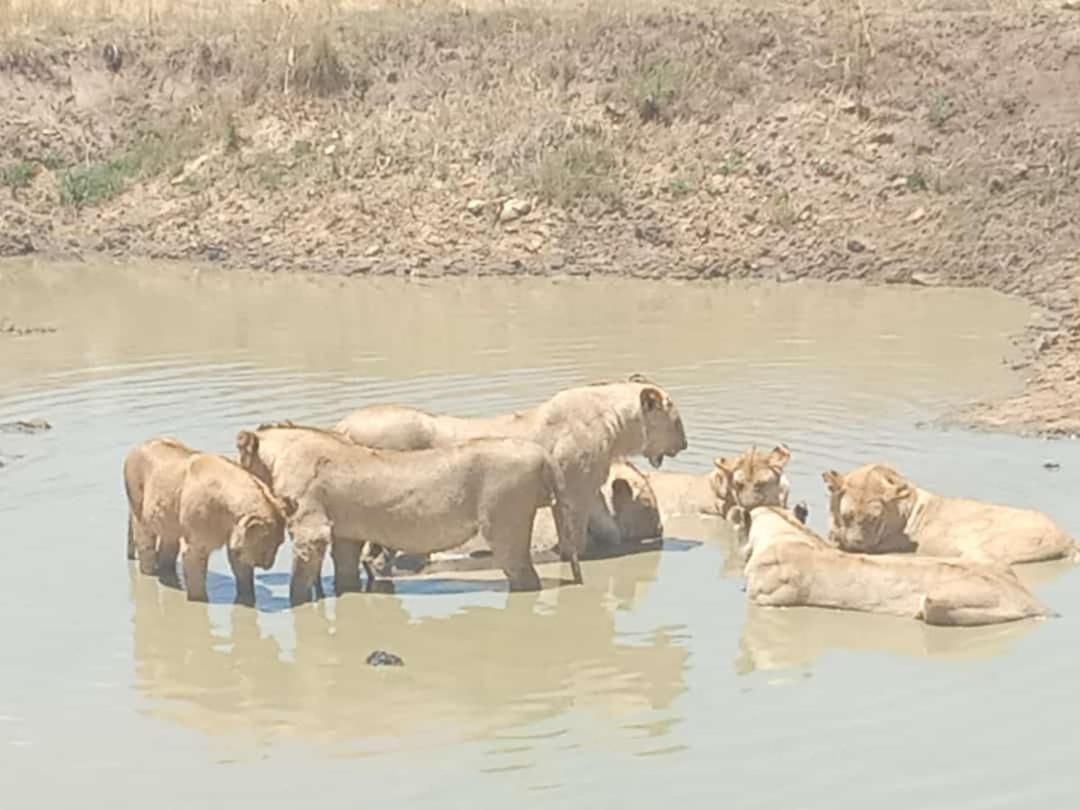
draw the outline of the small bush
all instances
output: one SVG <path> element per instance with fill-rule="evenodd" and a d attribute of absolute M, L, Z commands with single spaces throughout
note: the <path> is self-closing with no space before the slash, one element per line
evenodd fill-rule
<path fill-rule="evenodd" d="M 617 162 L 613 154 L 606 148 L 588 139 L 579 139 L 542 154 L 533 178 L 535 192 L 544 201 L 568 208 L 586 199 L 592 199 L 611 205 L 618 205 L 620 201 L 619 187 L 616 176 Z"/>
<path fill-rule="evenodd" d="M 908 174 L 905 180 L 905 184 L 907 189 L 912 192 L 924 191 L 928 188 L 929 184 L 924 168 L 917 167 Z"/>
<path fill-rule="evenodd" d="M 297 61 L 295 72 L 295 78 L 297 85 L 313 95 L 327 97 L 342 93 L 350 87 L 350 76 L 328 35 L 322 31 L 314 36 L 310 44 L 303 49 Z"/>
<path fill-rule="evenodd" d="M 107 161 L 91 163 L 70 168 L 62 174 L 60 191 L 62 204 L 79 208 L 100 203 L 116 197 L 124 190 L 128 178 L 134 174 L 131 164 L 124 158 Z"/>
<path fill-rule="evenodd" d="M 669 184 L 669 189 L 672 195 L 676 198 L 680 198 L 688 196 L 696 191 L 696 184 L 690 180 L 680 177 L 671 180 Z"/>
<path fill-rule="evenodd" d="M 13 190 L 26 188 L 31 185 L 36 171 L 34 162 L 26 160 L 21 160 L 3 168 L 0 172 L 0 184 L 7 186 Z"/>
<path fill-rule="evenodd" d="M 931 95 L 928 100 L 927 105 L 927 118 L 929 122 L 935 129 L 942 130 L 950 119 L 954 116 L 956 111 L 954 106 L 948 97 L 939 92 Z"/>
<path fill-rule="evenodd" d="M 777 192 L 770 198 L 770 217 L 773 224 L 783 228 L 789 228 L 794 225 L 797 220 L 797 211 L 790 194 L 786 190 Z"/>
<path fill-rule="evenodd" d="M 672 118 L 672 107 L 678 95 L 680 81 L 678 72 L 668 60 L 650 63 L 631 88 L 632 100 L 642 121 L 649 122 L 661 120 L 668 121 Z"/>

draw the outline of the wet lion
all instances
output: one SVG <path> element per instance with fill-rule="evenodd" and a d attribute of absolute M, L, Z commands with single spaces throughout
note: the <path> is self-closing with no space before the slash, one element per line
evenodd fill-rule
<path fill-rule="evenodd" d="M 530 535 L 535 514 L 538 508 L 552 505 L 560 542 L 565 543 L 567 518 L 564 481 L 548 453 L 535 442 L 517 439 L 476 439 L 438 448 L 405 452 L 376 450 L 358 445 L 336 432 L 291 425 L 264 425 L 256 430 L 238 432 L 237 445 L 241 464 L 269 485 L 279 497 L 290 496 L 298 505 L 288 527 L 295 546 L 289 598 L 293 605 L 309 600 L 327 548 L 331 549 L 337 593 L 358 588 L 360 553 L 365 541 L 408 554 L 428 554 L 460 546 L 478 534 L 492 550 L 495 560 L 507 577 L 512 591 L 539 590 L 540 582 L 530 556 Z"/>
<path fill-rule="evenodd" d="M 609 476 L 595 501 L 588 523 L 589 540 L 587 558 L 595 554 L 624 553 L 649 540 L 660 538 L 664 531 L 655 497 L 645 475 L 628 460 L 613 462 Z M 550 509 L 539 509 L 536 514 L 532 530 L 531 551 L 534 562 L 550 562 L 558 559 L 556 526 Z M 375 546 L 364 564 L 369 576 L 388 577 L 394 573 L 395 552 Z M 491 554 L 486 544 L 474 539 L 452 554 L 442 555 L 449 559 L 459 559 L 463 553 L 475 559 Z M 398 565 L 411 572 L 427 570 L 430 561 L 423 555 L 414 555 L 405 560 L 397 560 Z"/>
<path fill-rule="evenodd" d="M 1076 542 L 1043 513 L 969 499 L 943 496 L 918 487 L 887 464 L 867 464 L 842 475 L 833 469 L 822 474 L 830 496 L 830 539 L 842 549 L 867 553 L 908 552 L 934 556 L 991 557 L 1010 564 L 1078 557 Z"/>
<path fill-rule="evenodd" d="M 163 579 L 174 579 L 177 555 L 182 551 L 185 590 L 190 601 L 207 601 L 206 576 L 209 557 L 214 550 L 224 547 L 236 579 L 237 603 L 254 605 L 254 568 L 270 569 L 285 535 L 286 520 L 296 505 L 290 499 L 277 499 L 264 484 L 234 462 L 219 455 L 198 452 L 172 438 L 160 438 L 141 443 L 128 453 L 124 463 L 124 480 L 129 506 L 128 539 L 130 557 L 137 555 L 142 573 L 157 573 Z"/>
<path fill-rule="evenodd" d="M 779 445 L 767 453 L 760 453 L 755 446 L 735 457 L 716 457 L 713 470 L 703 474 L 649 471 L 646 475 L 656 495 L 662 517 L 681 515 L 708 515 L 726 518 L 736 505 L 749 509 L 764 505 L 787 506 L 790 486 L 783 470 L 792 456 L 785 445 Z"/>
<path fill-rule="evenodd" d="M 739 515 L 748 560 L 745 568 L 748 598 L 757 605 L 779 607 L 809 606 L 895 615 L 917 619 L 931 625 L 966 626 L 991 624 L 1055 615 L 1022 584 L 1010 567 L 1000 562 L 890 554 L 869 555 L 842 551 L 827 543 L 785 510 L 774 507 L 760 507 Z"/>
<path fill-rule="evenodd" d="M 614 459 L 643 454 L 654 468 L 660 468 L 665 457 L 673 457 L 688 446 L 679 410 L 667 392 L 639 375 L 632 375 L 628 381 L 598 383 L 561 390 L 544 403 L 524 411 L 483 419 L 436 415 L 414 408 L 397 405 L 371 405 L 352 412 L 334 428 L 362 446 L 406 451 L 445 446 L 476 437 L 512 437 L 533 440 L 549 452 L 565 481 L 569 524 L 566 544 L 561 553 L 577 569 L 577 560 L 587 549 L 589 516 Z"/>

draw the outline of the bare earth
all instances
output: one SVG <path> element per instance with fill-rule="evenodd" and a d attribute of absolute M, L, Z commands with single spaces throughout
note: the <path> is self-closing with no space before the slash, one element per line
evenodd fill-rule
<path fill-rule="evenodd" d="M 1080 432 L 1080 305 L 1077 300 L 1080 248 L 1080 3 L 844 1 L 682 4 L 663 10 L 630 0 L 583 9 L 556 2 L 525 9 L 491 3 L 343 4 L 333 18 L 270 1 L 229 13 L 134 15 L 95 20 L 20 11 L 15 0 L 0 19 L 0 253 L 175 258 L 266 269 L 350 274 L 604 274 L 687 279 L 860 279 L 868 283 L 983 286 L 1028 298 L 1041 308 L 1011 360 L 1027 382 L 1015 399 L 977 404 L 952 418 L 979 427 L 1058 435 Z M 121 62 L 103 52 L 115 44 Z"/>

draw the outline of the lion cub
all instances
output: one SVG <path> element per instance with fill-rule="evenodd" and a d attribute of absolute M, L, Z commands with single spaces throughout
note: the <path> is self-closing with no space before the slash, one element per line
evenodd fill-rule
<path fill-rule="evenodd" d="M 171 437 L 144 441 L 129 452 L 123 463 L 124 484 L 129 506 L 128 557 L 137 557 L 142 574 L 158 574 L 163 581 L 174 580 L 177 555 L 183 550 L 184 585 L 189 601 L 207 601 L 206 575 L 210 553 L 225 546 L 236 581 L 236 602 L 254 606 L 254 567 L 270 569 L 285 537 L 286 520 L 295 509 L 295 501 L 276 498 L 262 482 L 231 460 L 215 454 L 197 452 Z"/>
<path fill-rule="evenodd" d="M 732 509 L 738 505 L 746 509 L 769 505 L 786 507 L 791 488 L 783 470 L 792 457 L 789 449 L 782 444 L 775 447 L 768 453 L 761 453 L 754 447 L 733 458 L 717 457 L 714 461 L 714 470 L 704 474 L 693 474 L 651 471 L 645 473 L 658 501 L 662 520 L 677 515 L 712 515 L 727 519 Z"/>

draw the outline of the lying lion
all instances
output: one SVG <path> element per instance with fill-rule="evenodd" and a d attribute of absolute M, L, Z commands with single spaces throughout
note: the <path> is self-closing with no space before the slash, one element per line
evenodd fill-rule
<path fill-rule="evenodd" d="M 158 575 L 164 580 L 175 579 L 177 555 L 183 547 L 184 585 L 189 601 L 207 601 L 206 578 L 209 554 L 224 546 L 236 579 L 237 603 L 255 605 L 254 568 L 270 569 L 285 535 L 285 523 L 297 504 L 289 499 L 277 499 L 262 482 L 230 460 L 215 454 L 198 452 L 169 437 L 146 441 L 129 451 L 123 464 L 124 482 L 129 505 L 128 557 L 138 557 L 141 573 Z"/>
<path fill-rule="evenodd" d="M 1077 544 L 1048 517 L 1040 512 L 966 499 L 942 496 L 917 487 L 887 464 L 868 464 L 842 475 L 833 469 L 822 474 L 830 495 L 830 539 L 842 549 L 868 553 L 913 551 L 920 554 L 936 556 L 991 557 L 1009 563 L 1021 563 L 1077 557 Z"/>
<path fill-rule="evenodd" d="M 361 548 L 366 540 L 404 553 L 427 554 L 460 546 L 479 534 L 508 578 L 511 591 L 538 590 L 541 584 L 530 557 L 530 533 L 537 508 L 552 505 L 559 539 L 565 548 L 567 518 L 564 481 L 548 453 L 535 442 L 515 439 L 477 439 L 435 449 L 403 452 L 374 450 L 357 445 L 336 432 L 290 425 L 265 425 L 254 431 L 241 431 L 236 439 L 241 464 L 269 485 L 278 496 L 290 496 L 298 505 L 289 525 L 294 545 L 294 558 L 289 600 L 294 606 L 310 599 L 327 547 L 332 551 L 336 592 L 357 589 Z"/>
<path fill-rule="evenodd" d="M 844 552 L 829 545 L 785 510 L 774 507 L 762 507 L 738 514 L 748 559 L 745 570 L 748 596 L 753 603 L 765 606 L 809 606 L 887 614 L 915 618 L 932 625 L 972 626 L 1054 615 L 1020 581 L 1007 565 L 994 562 L 899 555 L 872 555 Z"/>
<path fill-rule="evenodd" d="M 707 515 L 727 518 L 735 505 L 749 509 L 764 505 L 787 506 L 790 487 L 783 471 L 791 456 L 787 446 L 779 445 L 767 454 L 759 453 L 754 447 L 733 458 L 718 457 L 714 461 L 714 469 L 707 473 L 697 474 L 666 472 L 645 473 L 657 497 L 662 518 L 679 515 Z"/>
<path fill-rule="evenodd" d="M 393 405 L 374 405 L 361 408 L 343 419 L 334 429 L 361 445 L 378 449 L 411 450 L 447 446 L 476 437 L 514 437 L 535 441 L 549 452 L 566 482 L 566 507 L 568 515 L 567 545 L 561 552 L 575 568 L 575 579 L 580 579 L 577 558 L 584 554 L 588 539 L 587 525 L 597 496 L 615 459 L 641 454 L 657 469 L 666 457 L 673 457 L 687 447 L 685 431 L 676 405 L 661 388 L 633 374 L 628 381 L 591 384 L 562 390 L 543 403 L 529 410 L 484 419 L 434 415 L 412 407 Z"/>

